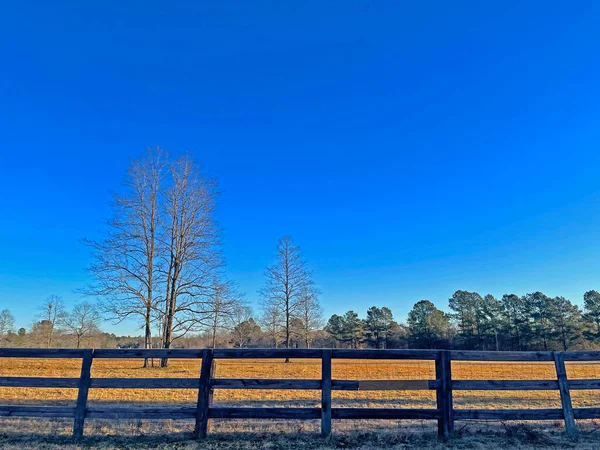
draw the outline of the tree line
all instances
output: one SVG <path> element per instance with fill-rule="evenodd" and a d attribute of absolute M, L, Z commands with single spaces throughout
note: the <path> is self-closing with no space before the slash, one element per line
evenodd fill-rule
<path fill-rule="evenodd" d="M 448 299 L 449 314 L 441 310 L 428 300 L 422 300 L 416 303 L 409 313 L 405 324 L 395 323 L 390 309 L 373 307 L 368 310 L 365 319 L 361 320 L 355 312 L 349 311 L 342 316 L 334 315 L 329 319 L 326 329 L 337 345 L 355 348 L 366 346 L 377 348 L 446 348 L 495 351 L 506 350 L 513 351 L 560 350 L 596 348 L 600 343 L 600 293 L 592 289 L 585 293 L 583 310 L 564 297 L 550 297 L 540 292 L 523 295 L 507 294 L 498 299 L 491 295 L 482 296 L 476 292 L 458 290 Z"/>
<path fill-rule="evenodd" d="M 286 235 L 277 242 L 273 264 L 265 269 L 263 287 L 259 290 L 260 310 L 255 314 L 233 281 L 225 276 L 225 263 L 221 250 L 221 230 L 215 218 L 218 189 L 216 181 L 205 174 L 189 154 L 175 158 L 156 147 L 131 164 L 125 175 L 122 189 L 113 197 L 112 212 L 102 236 L 95 240 L 83 240 L 91 252 L 93 262 L 89 268 L 91 283 L 78 291 L 91 300 L 78 303 L 72 311 L 66 311 L 59 297 L 51 296 L 41 305 L 37 319 L 30 330 L 14 330 L 14 319 L 8 310 L 0 312 L 0 345 L 55 346 L 136 346 L 144 348 L 165 348 L 198 346 L 215 347 L 220 346 L 249 347 L 454 348 L 480 350 L 544 350 L 593 347 L 600 342 L 600 294 L 594 290 L 585 293 L 583 311 L 564 297 L 549 297 L 540 292 L 523 295 L 507 294 L 501 298 L 460 290 L 449 297 L 447 314 L 428 300 L 418 301 L 409 313 L 405 323 L 397 322 L 388 306 L 371 306 L 362 319 L 354 310 L 324 320 L 317 287 L 312 272 L 293 239 Z M 130 319 L 139 324 L 143 338 L 119 337 L 100 332 L 100 318 L 117 324 Z"/>
<path fill-rule="evenodd" d="M 265 287 L 271 294 L 265 297 L 259 316 L 248 305 L 240 304 L 219 319 L 219 315 L 200 332 L 182 336 L 177 342 L 177 347 L 294 348 L 324 347 L 345 348 L 431 348 L 497 351 L 502 350 L 520 351 L 590 349 L 600 346 L 600 293 L 594 290 L 585 292 L 583 310 L 563 297 L 549 297 L 540 292 L 523 295 L 506 294 L 499 298 L 462 290 L 457 291 L 449 298 L 447 314 L 428 300 L 418 301 L 409 312 L 405 324 L 395 320 L 391 308 L 371 306 L 362 319 L 355 311 L 333 315 L 324 323 L 318 300 L 318 292 L 304 272 L 300 278 L 291 277 L 292 273 L 298 274 L 298 268 L 291 264 L 288 268 L 289 278 L 286 282 L 278 276 L 266 280 Z M 145 336 L 117 336 L 100 331 L 100 314 L 93 304 L 86 302 L 75 305 L 71 311 L 66 311 L 59 296 L 50 296 L 39 306 L 37 319 L 29 330 L 14 328 L 14 318 L 8 310 L 0 311 L 0 344 L 4 346 L 69 347 L 103 347 L 142 348 L 146 346 Z M 290 238 L 286 238 L 278 245 L 278 255 L 283 263 L 269 268 L 266 274 L 286 274 L 286 261 L 299 262 L 299 249 L 293 245 Z M 294 258 L 284 258 L 288 250 L 293 250 Z M 151 344 L 158 347 L 161 343 L 158 335 Z M 281 281 L 280 290 L 274 289 L 276 279 Z M 299 287 L 290 280 L 303 280 Z"/>

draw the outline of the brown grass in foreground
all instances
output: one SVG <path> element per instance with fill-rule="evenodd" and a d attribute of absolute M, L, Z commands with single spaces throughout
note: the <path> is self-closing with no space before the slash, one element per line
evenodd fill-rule
<path fill-rule="evenodd" d="M 120 449 L 150 449 L 257 450 L 261 449 L 284 450 L 299 449 L 322 450 L 345 449 L 370 450 L 380 449 L 393 450 L 422 449 L 426 450 L 443 449 L 481 449 L 489 450 L 499 448 L 529 450 L 546 448 L 588 450 L 599 449 L 600 439 L 596 433 L 600 422 L 585 421 L 581 428 L 582 433 L 576 441 L 566 438 L 561 427 L 554 423 L 506 423 L 494 424 L 468 423 L 460 426 L 455 438 L 445 443 L 438 440 L 433 426 L 426 426 L 421 423 L 389 421 L 348 421 L 334 422 L 334 433 L 330 439 L 319 438 L 317 424 L 300 424 L 291 422 L 263 421 L 262 426 L 241 428 L 231 422 L 216 424 L 214 433 L 204 440 L 198 442 L 191 439 L 191 429 L 194 425 L 188 421 L 109 421 L 89 420 L 86 429 L 86 435 L 80 444 L 74 445 L 70 436 L 72 421 L 68 420 L 3 419 L 1 423 L 0 449 L 17 450 L 28 448 L 79 450 L 83 448 Z"/>

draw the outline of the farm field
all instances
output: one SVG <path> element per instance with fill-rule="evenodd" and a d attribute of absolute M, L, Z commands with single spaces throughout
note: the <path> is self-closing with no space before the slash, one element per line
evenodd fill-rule
<path fill-rule="evenodd" d="M 373 439 L 400 439 L 402 446 L 413 442 L 419 449 L 425 446 L 423 439 L 436 443 L 434 421 L 367 421 L 333 420 L 334 442 L 349 434 L 367 433 L 363 439 L 358 439 L 357 445 Z M 389 361 L 333 360 L 332 378 L 349 380 L 420 379 L 435 379 L 433 361 Z M 215 378 L 288 378 L 319 379 L 321 370 L 320 360 L 298 359 L 287 364 L 280 360 L 217 360 L 215 370 Z M 559 391 L 454 391 L 454 408 L 508 409 L 515 408 L 560 408 Z M 197 399 L 197 391 L 192 389 L 90 389 L 88 406 L 110 405 L 163 406 L 194 406 Z M 517 380 L 556 379 L 553 363 L 452 362 L 453 379 Z M 316 407 L 320 406 L 320 391 L 280 390 L 215 390 L 214 406 L 276 407 L 281 406 Z M 333 407 L 435 408 L 435 391 L 333 391 Z M 142 360 L 110 360 L 96 359 L 92 367 L 92 377 L 160 377 L 195 378 L 199 376 L 200 361 L 171 359 L 168 368 L 141 368 Z M 179 435 L 188 433 L 194 425 L 189 421 L 109 421 L 87 419 L 86 436 L 108 436 L 127 440 L 129 436 L 150 436 Z M 285 441 L 280 435 L 309 436 L 319 432 L 319 421 L 236 420 L 232 421 L 214 420 L 212 428 L 216 448 L 229 448 L 217 436 L 244 432 L 275 434 Z M 526 425 L 489 423 L 456 421 L 456 429 L 466 438 L 460 441 L 471 446 L 486 433 L 505 433 L 528 440 L 538 430 L 546 430 L 544 439 L 553 434 L 563 448 L 569 444 L 563 441 L 561 420 Z M 0 376 L 79 377 L 80 360 L 1 358 L 0 363 Z M 0 388 L 0 404 L 74 405 L 77 393 L 75 389 L 39 388 Z M 26 435 L 30 426 L 43 435 L 58 435 L 68 439 L 72 425 L 71 420 L 0 419 L 0 429 L 9 435 Z M 569 379 L 600 379 L 600 365 L 588 363 L 566 363 Z M 600 407 L 600 391 L 572 391 L 573 407 Z M 242 438 L 247 442 L 258 442 L 254 448 L 264 448 L 255 435 Z M 581 428 L 595 431 L 595 421 L 585 421 Z M 600 446 L 600 437 L 591 434 L 592 449 Z M 0 439 L 0 448 L 11 448 L 11 440 L 4 442 Z M 17 440 L 14 449 L 25 443 Z M 154 441 L 148 441 L 146 446 L 151 447 Z"/>
<path fill-rule="evenodd" d="M 358 380 L 411 379 L 435 379 L 434 362 L 424 361 L 389 361 L 333 360 L 332 377 L 336 379 Z M 215 370 L 215 378 L 285 378 L 320 379 L 320 360 L 298 359 L 286 364 L 281 360 L 217 360 Z M 560 408 L 558 391 L 454 391 L 454 408 L 516 408 Z M 475 362 L 454 362 L 452 364 L 453 379 L 506 380 L 528 380 L 557 379 L 553 363 Z M 116 360 L 95 360 L 92 367 L 92 377 L 160 377 L 197 378 L 200 371 L 200 361 L 170 359 L 168 368 L 143 368 L 139 359 Z M 278 390 L 233 390 L 215 389 L 214 403 L 236 406 L 257 406 L 316 405 L 320 400 L 320 391 Z M 191 389 L 90 389 L 89 402 L 156 404 L 195 404 L 198 391 Z M 435 407 L 435 391 L 333 391 L 334 406 L 374 405 L 406 407 Z M 79 377 L 80 359 L 36 359 L 2 358 L 0 362 L 0 376 Z M 76 389 L 41 388 L 0 388 L 0 402 L 6 404 L 27 402 L 68 405 L 75 401 Z M 584 363 L 566 363 L 569 379 L 600 379 L 600 364 Z M 600 406 L 600 391 L 572 391 L 573 407 L 587 407 Z"/>

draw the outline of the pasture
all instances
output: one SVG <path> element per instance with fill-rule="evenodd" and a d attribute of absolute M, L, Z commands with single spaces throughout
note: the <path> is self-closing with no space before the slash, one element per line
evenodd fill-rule
<path fill-rule="evenodd" d="M 444 445 L 436 441 L 436 422 L 423 420 L 336 420 L 333 425 L 334 437 L 325 443 L 314 436 L 319 432 L 319 421 L 259 420 L 227 420 L 213 419 L 212 433 L 204 448 L 240 448 L 227 446 L 232 438 L 248 448 L 263 448 L 268 442 L 281 442 L 280 449 L 290 445 L 348 447 L 380 446 L 406 448 Z M 108 436 L 124 445 L 160 446 L 173 439 L 180 445 L 197 445 L 186 440 L 194 426 L 190 420 L 118 420 L 89 419 L 86 423 L 86 436 L 102 445 L 107 445 L 103 437 Z M 554 439 L 559 447 L 569 446 L 570 442 L 563 435 L 562 421 L 536 422 L 525 425 L 515 422 L 456 421 L 458 438 L 453 445 L 477 446 L 478 439 L 516 439 L 522 445 L 538 445 L 527 441 Z M 289 364 L 279 359 L 220 360 L 216 361 L 214 378 L 321 379 L 321 361 L 313 359 L 293 359 Z M 396 380 L 435 379 L 434 361 L 332 360 L 332 378 L 350 380 Z M 197 400 L 197 389 L 90 389 L 88 406 L 136 406 L 140 407 L 194 406 Z M 454 391 L 454 405 L 456 409 L 480 409 L 560 408 L 559 391 L 503 391 Z M 453 380 L 549 380 L 557 378 L 554 365 L 546 362 L 482 362 L 452 361 Z M 219 389 L 214 392 L 214 405 L 230 407 L 320 407 L 320 391 L 303 390 Z M 436 408 L 436 394 L 434 390 L 398 391 L 392 390 L 370 391 L 332 391 L 332 407 L 407 408 Z M 97 359 L 92 364 L 92 378 L 198 378 L 200 371 L 200 361 L 170 359 L 168 368 L 142 368 L 141 359 Z M 31 433 L 51 447 L 54 439 L 65 439 L 56 445 L 67 445 L 72 421 L 57 419 L 0 419 L 0 429 L 4 430 L 2 447 L 30 445 Z M 80 377 L 81 362 L 77 359 L 0 358 L 0 376 Z M 0 404 L 74 406 L 78 389 L 48 388 L 7 388 L 0 388 Z M 567 362 L 568 379 L 600 379 L 600 364 Z M 574 408 L 600 407 L 600 390 L 576 390 L 571 393 Z M 595 441 L 596 421 L 580 421 L 583 433 L 578 442 L 578 448 L 585 448 L 587 441 L 593 449 L 600 441 Z"/>
<path fill-rule="evenodd" d="M 214 378 L 321 379 L 321 361 L 313 359 L 294 359 L 289 363 L 279 360 L 256 359 L 252 360 L 216 360 Z M 434 361 L 412 361 L 334 360 L 332 364 L 333 379 L 364 380 L 403 380 L 435 378 Z M 454 391 L 454 407 L 459 408 L 560 408 L 559 391 Z M 453 379 L 504 380 L 539 380 L 556 378 L 554 364 L 542 362 L 463 362 L 453 361 Z M 198 378 L 200 371 L 200 360 L 170 359 L 168 368 L 143 368 L 140 359 L 106 359 L 93 361 L 92 377 L 113 378 L 119 377 L 130 378 L 148 377 L 165 378 Z M 317 406 L 320 400 L 319 391 L 291 390 L 236 390 L 220 389 L 215 392 L 214 403 L 232 406 Z M 194 406 L 197 398 L 197 389 L 90 389 L 89 403 L 109 403 L 151 405 L 177 404 Z M 435 407 L 435 391 L 333 391 L 333 406 Z M 81 364 L 79 359 L 50 359 L 0 358 L 0 376 L 79 377 Z M 68 406 L 75 403 L 77 389 L 39 388 L 11 388 L 0 388 L 0 404 L 21 403 L 52 404 Z M 569 379 L 600 379 L 600 364 L 588 363 L 566 363 Z M 573 407 L 600 407 L 600 391 L 572 391 Z"/>

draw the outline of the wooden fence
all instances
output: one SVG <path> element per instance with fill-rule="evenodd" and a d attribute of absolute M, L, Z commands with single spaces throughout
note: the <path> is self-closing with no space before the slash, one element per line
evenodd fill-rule
<path fill-rule="evenodd" d="M 161 350 L 103 349 L 0 349 L 0 358 L 78 358 L 82 360 L 80 378 L 8 377 L 0 377 L 0 387 L 31 387 L 78 388 L 76 407 L 7 405 L 0 407 L 0 416 L 21 417 L 66 417 L 74 419 L 73 436 L 76 440 L 83 437 L 85 418 L 134 419 L 195 419 L 194 435 L 199 438 L 207 437 L 210 419 L 320 419 L 323 437 L 330 436 L 332 419 L 428 419 L 437 421 L 439 437 L 446 439 L 453 434 L 454 420 L 483 419 L 508 420 L 564 420 L 566 433 L 571 436 L 578 434 L 575 419 L 600 418 L 600 408 L 572 408 L 570 389 L 600 389 L 600 380 L 567 380 L 565 361 L 600 361 L 600 352 L 497 352 L 426 350 L 281 349 L 183 349 Z M 251 379 L 213 378 L 214 360 L 221 359 L 287 358 L 321 359 L 322 368 L 321 379 Z M 91 367 L 94 359 L 121 358 L 165 358 L 202 359 L 199 378 L 91 378 Z M 331 375 L 332 359 L 425 360 L 435 361 L 436 380 L 334 380 Z M 560 390 L 562 409 L 524 409 L 498 410 L 453 408 L 452 392 L 458 390 Z M 198 389 L 198 394 L 196 407 L 165 407 L 155 408 L 121 407 L 88 407 L 87 402 L 89 388 L 154 389 L 175 388 Z M 321 408 L 277 408 L 212 407 L 213 389 L 293 389 L 321 391 Z M 475 361 L 554 362 L 557 378 L 550 380 L 452 380 L 452 361 Z M 436 409 L 372 408 L 332 408 L 332 390 L 436 390 Z"/>

